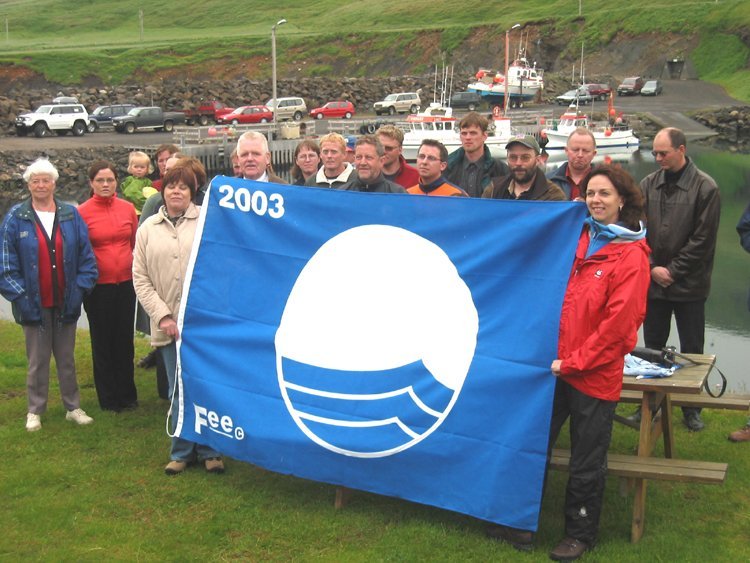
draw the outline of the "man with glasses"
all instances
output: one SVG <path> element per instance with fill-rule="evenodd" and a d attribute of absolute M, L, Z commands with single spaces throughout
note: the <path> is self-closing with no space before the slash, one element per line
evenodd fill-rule
<path fill-rule="evenodd" d="M 485 142 L 488 136 L 488 120 L 483 116 L 475 112 L 469 112 L 459 121 L 460 136 L 462 147 L 451 153 L 448 159 L 448 166 L 445 175 L 448 180 L 466 191 L 470 197 L 480 197 L 485 189 L 491 184 L 492 179 L 506 176 L 509 171 L 505 163 L 495 160 Z"/>
<path fill-rule="evenodd" d="M 438 141 L 430 139 L 424 139 L 418 151 L 417 158 L 417 168 L 419 175 L 419 183 L 406 189 L 408 193 L 420 195 L 441 196 L 453 196 L 468 197 L 467 193 L 462 189 L 449 182 L 444 178 L 443 173 L 447 167 L 448 152 L 445 146 Z"/>
<path fill-rule="evenodd" d="M 412 166 L 408 164 L 402 154 L 402 146 L 404 135 L 402 130 L 392 125 L 384 125 L 377 130 L 376 135 L 382 145 L 385 152 L 383 163 L 383 173 L 385 178 L 400 185 L 405 188 L 409 188 L 419 182 L 419 175 L 416 169 Z"/>
<path fill-rule="evenodd" d="M 482 198 L 524 200 L 541 200 L 562 201 L 566 199 L 565 195 L 561 188 L 546 178 L 543 172 L 538 166 L 538 157 L 541 151 L 539 144 L 532 135 L 519 135 L 514 137 L 506 144 L 507 160 L 511 173 L 502 178 L 495 178 L 482 194 Z"/>
<path fill-rule="evenodd" d="M 671 319 L 674 313 L 682 353 L 704 353 L 705 303 L 709 293 L 720 213 L 720 200 L 717 184 L 710 176 L 700 170 L 686 154 L 686 136 L 680 129 L 666 128 L 658 132 L 653 142 L 653 154 L 660 169 L 641 180 L 641 188 L 644 194 L 647 225 L 647 240 L 651 250 L 651 284 L 649 289 L 647 311 L 643 327 L 646 348 L 663 349 L 670 335 Z M 683 407 L 684 422 L 690 431 L 700 431 L 704 426 L 698 408 Z M 639 412 L 631 418 L 639 419 Z"/>
<path fill-rule="evenodd" d="M 569 200 L 583 201 L 584 197 L 579 188 L 580 184 L 592 169 L 592 162 L 596 152 L 596 144 L 594 136 L 588 129 L 578 127 L 569 136 L 564 150 L 568 160 L 558 168 L 546 176 L 561 188 Z"/>

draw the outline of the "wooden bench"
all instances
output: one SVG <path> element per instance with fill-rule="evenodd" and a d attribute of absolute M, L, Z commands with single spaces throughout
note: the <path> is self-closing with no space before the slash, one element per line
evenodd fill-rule
<path fill-rule="evenodd" d="M 746 395 L 726 394 L 718 398 L 712 397 L 706 391 L 696 394 L 674 393 L 670 395 L 672 406 L 722 409 L 746 411 L 750 410 L 750 396 Z M 641 404 L 643 393 L 639 391 L 627 390 L 622 390 L 620 400 L 621 403 L 634 403 Z"/>
<path fill-rule="evenodd" d="M 728 464 L 724 463 L 667 458 L 643 457 L 609 453 L 608 458 L 608 474 L 626 478 L 637 479 L 661 480 L 715 484 L 720 484 L 725 481 Z M 550 462 L 550 468 L 563 471 L 568 471 L 570 454 L 569 450 L 553 449 Z"/>

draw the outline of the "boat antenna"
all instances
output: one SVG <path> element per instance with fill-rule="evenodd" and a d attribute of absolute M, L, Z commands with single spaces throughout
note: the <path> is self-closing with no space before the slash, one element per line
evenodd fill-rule
<path fill-rule="evenodd" d="M 582 41 L 581 53 L 580 74 L 581 84 L 585 83 L 584 64 L 584 41 Z"/>
<path fill-rule="evenodd" d="M 454 65 L 451 65 L 450 70 L 450 84 L 448 96 L 447 101 L 447 105 L 450 105 L 450 101 L 452 96 L 452 88 L 454 73 Z"/>
<path fill-rule="evenodd" d="M 437 97 L 436 99 L 437 94 L 437 90 L 438 70 L 438 66 L 436 63 L 435 68 L 434 86 L 433 89 L 433 103 L 437 103 Z"/>

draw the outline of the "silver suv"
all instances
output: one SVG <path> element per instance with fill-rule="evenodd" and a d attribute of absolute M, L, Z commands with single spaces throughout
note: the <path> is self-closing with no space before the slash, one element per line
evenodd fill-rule
<path fill-rule="evenodd" d="M 307 108 L 304 99 L 297 97 L 278 97 L 277 100 L 278 111 L 273 107 L 273 99 L 269 99 L 265 105 L 270 109 L 276 113 L 276 118 L 278 121 L 292 119 L 299 122 L 307 113 Z"/>
<path fill-rule="evenodd" d="M 397 113 L 417 113 L 421 104 L 419 93 L 411 92 L 409 93 L 396 93 L 386 96 L 383 101 L 377 102 L 373 105 L 374 110 L 377 115 L 386 114 L 393 115 Z"/>
<path fill-rule="evenodd" d="M 25 136 L 32 131 L 36 137 L 42 137 L 49 134 L 53 131 L 58 135 L 65 135 L 70 132 L 77 136 L 83 135 L 86 131 L 89 124 L 89 116 L 84 106 L 80 104 L 52 104 L 39 106 L 34 112 L 17 116 L 15 123 L 17 136 Z"/>

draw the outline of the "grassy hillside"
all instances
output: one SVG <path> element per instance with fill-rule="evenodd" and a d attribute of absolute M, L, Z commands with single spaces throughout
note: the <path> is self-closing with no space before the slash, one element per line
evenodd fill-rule
<path fill-rule="evenodd" d="M 504 30 L 517 23 L 536 32 L 532 36 L 554 43 L 545 47 L 561 61 L 575 61 L 584 40 L 589 54 L 634 36 L 652 37 L 689 35 L 698 38 L 695 64 L 702 76 L 726 85 L 735 96 L 750 100 L 750 79 L 748 47 L 740 38 L 750 36 L 750 3 L 745 0 L 664 0 L 631 0 L 626 3 L 614 3 L 609 0 L 582 0 L 583 14 L 578 18 L 578 0 L 506 0 L 500 3 L 483 0 L 364 0 L 353 2 L 322 0 L 314 2 L 255 0 L 251 3 L 238 0 L 188 0 L 145 3 L 140 0 L 8 0 L 0 4 L 0 62 L 26 66 L 53 81 L 75 83 L 90 75 L 110 84 L 148 73 L 183 74 L 178 67 L 199 71 L 219 65 L 256 78 L 270 75 L 270 27 L 282 17 L 289 22 L 278 29 L 279 50 L 295 55 L 279 62 L 281 71 L 309 74 L 343 73 L 348 75 L 427 71 L 441 50 L 451 57 L 470 51 L 472 37 L 484 32 L 493 43 L 502 42 Z M 143 7 L 143 35 L 140 31 L 139 11 Z"/>

